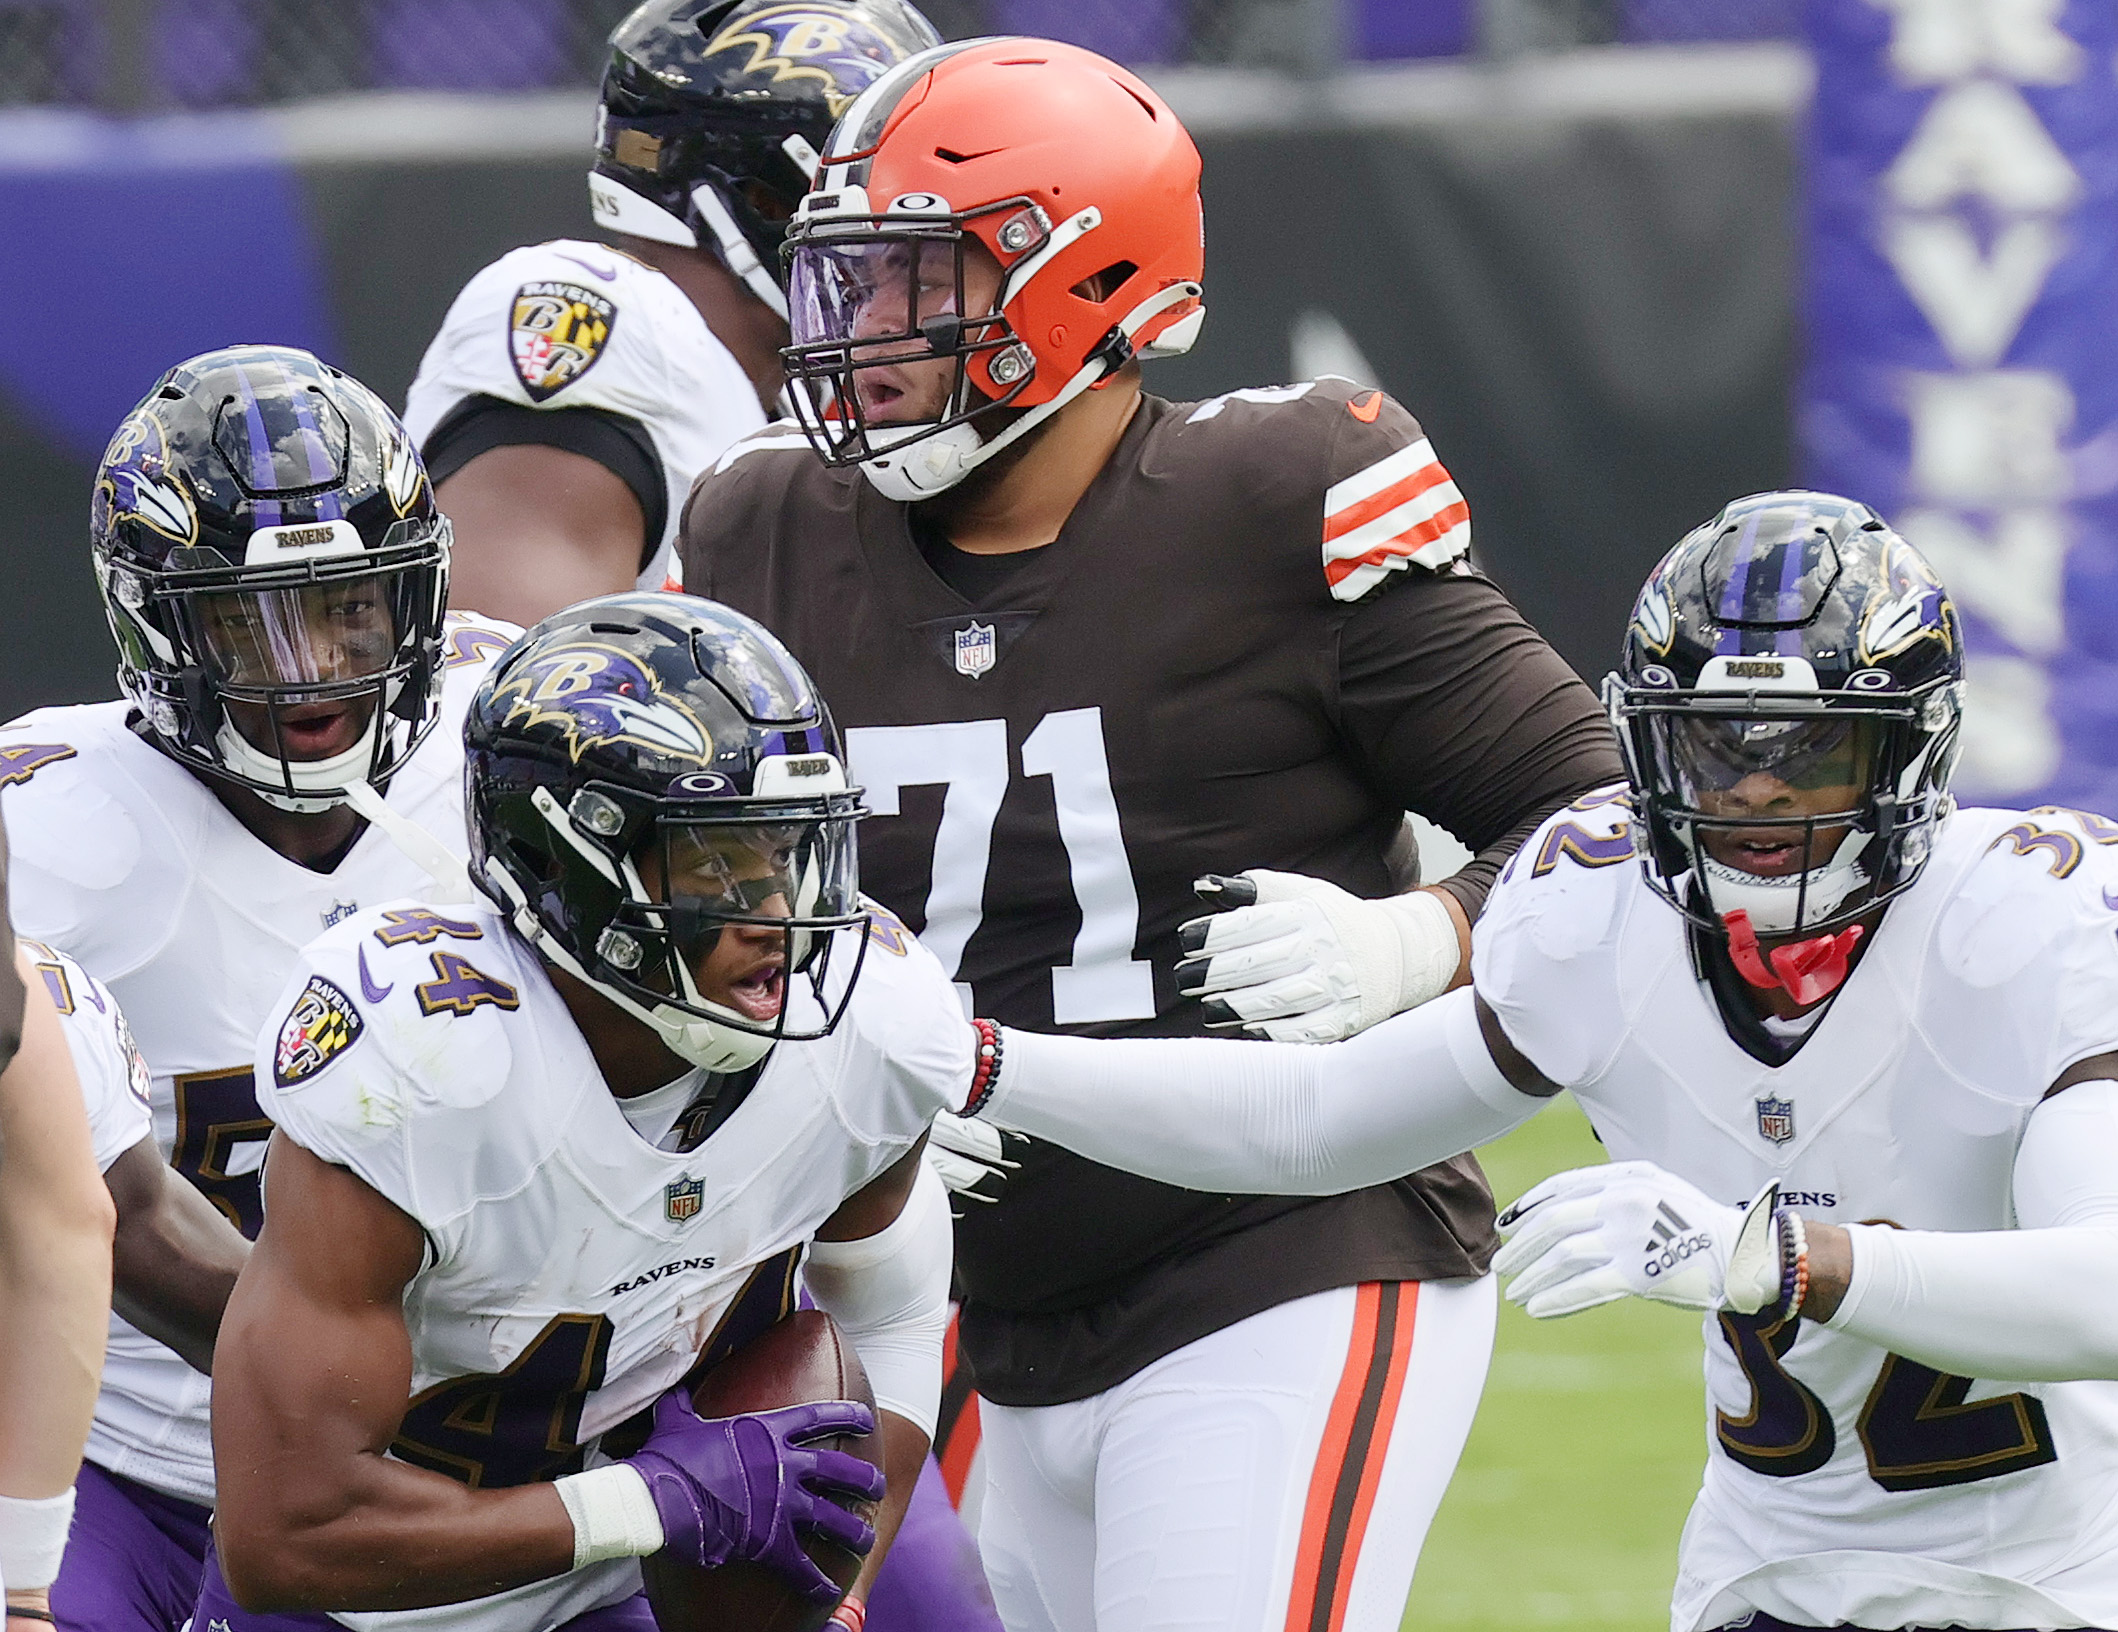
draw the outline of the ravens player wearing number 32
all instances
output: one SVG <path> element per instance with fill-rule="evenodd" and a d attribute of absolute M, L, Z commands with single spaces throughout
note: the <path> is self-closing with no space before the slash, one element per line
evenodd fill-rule
<path fill-rule="evenodd" d="M 1643 589 L 1607 699 L 1627 750 L 1629 778 L 1549 820 L 1503 876 L 1478 927 L 1473 986 L 1326 1048 L 1006 1037 L 993 1117 L 1169 1181 L 1301 1193 L 1364 1184 L 1496 1137 L 1570 1089 L 1613 1159 L 1545 1181 L 1502 1215 L 1509 1296 L 1544 1318 L 1634 1295 L 1705 1311 L 1710 1457 L 1679 1551 L 1671 1631 L 2118 1627 L 2118 1319 L 2109 1293 L 2118 1269 L 2118 823 L 2082 811 L 1954 809 L 1949 793 L 1964 674 L 1957 613 L 1925 561 L 1866 507 L 1825 494 L 1781 492 L 1738 501 L 1675 548 Z"/>
<path fill-rule="evenodd" d="M 216 1360 L 217 1543 L 194 1624 L 248 1632 L 300 1624 L 496 1632 L 652 1630 L 637 1559 L 657 1552 L 700 1568 L 754 1559 L 827 1604 L 840 1596 L 802 1550 L 812 1532 L 871 1555 L 852 1593 L 864 1593 L 920 1473 L 938 1403 L 951 1254 L 946 1196 L 919 1154 L 934 1114 L 959 1108 L 974 1084 L 975 1038 L 936 959 L 857 892 L 853 827 L 863 813 L 830 719 L 802 671 L 763 628 L 710 602 L 638 592 L 594 600 L 548 619 L 496 663 L 469 709 L 466 752 L 474 905 L 399 904 L 354 915 L 309 946 L 258 1040 L 259 1082 L 273 1122 L 265 1226 L 229 1305 Z M 880 1471 L 810 1439 L 875 1427 L 865 1406 L 839 1401 L 703 1422 L 688 1403 L 699 1374 L 789 1311 L 798 1272 L 860 1353 L 879 1408 L 888 1490 L 873 1528 L 842 1504 L 885 1497 Z"/>

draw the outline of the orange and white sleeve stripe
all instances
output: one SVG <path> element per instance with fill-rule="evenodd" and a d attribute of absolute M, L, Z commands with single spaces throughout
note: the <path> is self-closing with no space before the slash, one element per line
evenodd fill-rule
<path fill-rule="evenodd" d="M 1351 602 L 1367 594 L 1389 573 L 1413 563 L 1433 570 L 1444 566 L 1470 549 L 1469 506 L 1424 437 L 1332 485 L 1324 496 L 1322 555 L 1326 579 L 1334 598 Z"/>

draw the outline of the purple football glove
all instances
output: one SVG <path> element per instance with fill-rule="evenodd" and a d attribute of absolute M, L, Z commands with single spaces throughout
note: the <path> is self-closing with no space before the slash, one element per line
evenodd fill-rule
<path fill-rule="evenodd" d="M 870 1408 L 851 1401 L 821 1402 L 726 1418 L 702 1419 L 679 1388 L 656 1400 L 651 1433 L 641 1451 L 626 1460 L 645 1479 L 663 1525 L 666 1551 L 686 1562 L 710 1569 L 736 1559 L 759 1562 L 776 1571 L 816 1602 L 836 1602 L 842 1594 L 802 1549 L 801 1532 L 808 1529 L 864 1557 L 876 1541 L 873 1527 L 833 1499 L 833 1492 L 876 1502 L 886 1493 L 883 1472 L 857 1457 L 827 1448 L 809 1448 L 802 1442 L 836 1434 L 868 1435 L 876 1426 Z"/>

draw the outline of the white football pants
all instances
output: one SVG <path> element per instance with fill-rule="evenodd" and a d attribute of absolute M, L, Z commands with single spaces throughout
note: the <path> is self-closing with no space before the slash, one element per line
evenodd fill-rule
<path fill-rule="evenodd" d="M 1486 1374 L 1497 1316 L 1494 1279 L 1366 1283 L 1293 1300 L 1181 1348 L 1104 1393 L 1061 1405 L 1020 1409 L 981 1401 L 984 1490 L 977 1537 L 1007 1632 L 1397 1632 L 1423 1539 L 1462 1451 Z"/>

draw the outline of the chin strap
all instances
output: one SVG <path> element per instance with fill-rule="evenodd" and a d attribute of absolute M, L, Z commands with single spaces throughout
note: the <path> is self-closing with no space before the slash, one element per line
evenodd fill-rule
<path fill-rule="evenodd" d="M 1816 1003 L 1836 990 L 1846 978 L 1852 954 L 1863 935 L 1863 926 L 1855 924 L 1840 932 L 1789 943 L 1763 954 L 1748 912 L 1738 909 L 1723 914 L 1731 960 L 1741 976 L 1752 986 L 1762 989 L 1784 988 L 1801 1006 Z"/>

